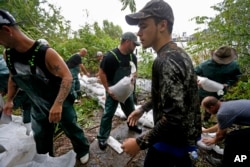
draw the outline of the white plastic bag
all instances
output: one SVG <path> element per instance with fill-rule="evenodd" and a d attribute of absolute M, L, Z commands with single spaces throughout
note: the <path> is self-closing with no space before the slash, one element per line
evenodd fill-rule
<path fill-rule="evenodd" d="M 134 89 L 134 85 L 132 81 L 132 77 L 124 76 L 126 77 L 124 77 L 118 82 L 114 85 L 110 87 L 109 88 L 109 89 L 116 97 L 118 101 L 124 103 L 128 97 L 132 94 Z"/>
<path fill-rule="evenodd" d="M 209 92 L 215 92 L 220 93 L 223 95 L 222 93 L 225 93 L 220 91 L 223 91 L 224 86 L 223 85 L 223 84 L 217 82 L 209 79 L 205 77 L 201 77 L 199 76 L 197 77 L 198 83 L 199 84 L 200 84 L 204 90 L 208 91 Z"/>

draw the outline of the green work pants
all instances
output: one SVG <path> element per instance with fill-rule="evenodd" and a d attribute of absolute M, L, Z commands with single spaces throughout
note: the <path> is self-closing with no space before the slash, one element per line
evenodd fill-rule
<path fill-rule="evenodd" d="M 110 134 L 112 127 L 112 119 L 116 111 L 119 102 L 115 100 L 107 93 L 106 92 L 106 96 L 105 107 L 104 112 L 101 119 L 100 129 L 97 137 L 99 141 L 106 141 L 108 138 Z M 135 110 L 135 108 L 133 98 L 133 94 L 131 94 L 124 104 L 122 103 L 120 103 L 121 108 L 126 116 L 127 117 L 129 116 L 131 112 Z"/>

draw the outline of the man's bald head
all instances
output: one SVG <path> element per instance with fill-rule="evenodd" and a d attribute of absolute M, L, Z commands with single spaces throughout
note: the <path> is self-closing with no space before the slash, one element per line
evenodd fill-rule
<path fill-rule="evenodd" d="M 87 49 L 86 48 L 82 48 L 81 50 L 80 48 L 79 54 L 82 58 L 83 57 L 87 54 Z"/>

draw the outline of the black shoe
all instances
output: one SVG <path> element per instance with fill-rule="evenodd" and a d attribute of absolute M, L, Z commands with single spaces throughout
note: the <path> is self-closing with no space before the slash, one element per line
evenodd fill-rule
<path fill-rule="evenodd" d="M 142 129 L 140 127 L 136 126 L 128 126 L 129 128 L 129 130 L 133 131 L 140 134 L 141 132 L 142 134 Z"/>
<path fill-rule="evenodd" d="M 99 147 L 101 150 L 105 150 L 107 147 L 107 142 L 105 141 L 98 141 Z"/>

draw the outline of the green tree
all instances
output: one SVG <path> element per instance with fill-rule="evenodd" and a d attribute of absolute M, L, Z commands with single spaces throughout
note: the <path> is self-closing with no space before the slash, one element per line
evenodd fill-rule
<path fill-rule="evenodd" d="M 130 10 L 132 11 L 130 12 L 135 12 L 136 10 L 136 5 L 134 0 L 119 0 L 122 2 L 123 6 L 121 10 L 125 10 L 129 5 Z"/>
<path fill-rule="evenodd" d="M 227 45 L 232 47 L 236 49 L 238 53 L 238 61 L 240 65 L 243 75 L 239 83 L 234 87 L 232 87 L 224 97 L 226 99 L 242 99 L 244 98 L 249 99 L 250 95 L 248 89 L 250 86 L 249 77 L 250 67 L 249 63 L 250 59 L 250 31 L 249 33 L 250 25 L 250 7 L 250 0 L 223 0 L 223 1 L 211 7 L 218 13 L 214 18 L 203 16 L 198 16 L 193 18 L 197 24 L 201 24 L 206 25 L 207 28 L 205 30 L 201 29 L 197 29 L 196 33 L 194 34 L 193 39 L 189 43 L 189 51 L 195 56 L 195 60 L 205 56 L 202 52 L 207 51 L 208 54 L 210 50 L 214 50 L 223 45 Z"/>
<path fill-rule="evenodd" d="M 116 25 L 115 25 L 111 22 L 107 21 L 109 20 L 104 20 L 103 23 L 103 31 L 111 37 L 117 39 L 119 39 L 120 38 L 122 34 L 122 30 L 120 26 Z"/>
<path fill-rule="evenodd" d="M 193 37 L 194 40 L 189 41 L 189 51 L 193 53 L 198 53 L 204 50 L 212 50 L 216 49 L 220 46 L 224 45 L 228 45 L 236 49 L 239 55 L 239 57 L 244 63 L 244 59 L 248 59 L 249 55 L 250 33 L 249 31 L 250 27 L 250 7 L 249 9 L 250 4 L 250 0 L 225 0 L 211 7 L 218 13 L 214 18 L 203 16 L 198 16 L 193 18 L 197 24 L 201 24 L 206 25 L 207 28 L 205 30 L 201 29 L 197 29 Z M 243 66 L 247 65 L 243 63 Z M 248 68 L 245 70 L 249 71 Z"/>
<path fill-rule="evenodd" d="M 47 1 L 32 0 L 26 1 L 28 0 L 2 0 L 0 3 L 0 8 L 7 10 L 15 17 L 17 21 L 22 21 L 22 24 L 20 26 L 25 33 L 29 36 L 34 39 L 44 38 L 49 41 L 50 45 L 53 45 L 58 41 L 64 40 L 68 35 L 70 31 L 70 26 L 69 21 L 66 21 L 62 15 L 60 9 L 55 6 Z M 57 41 L 54 41 L 55 38 Z"/>

